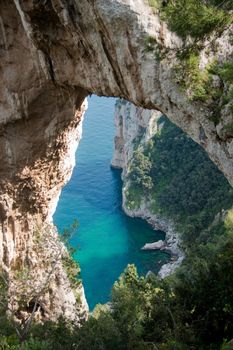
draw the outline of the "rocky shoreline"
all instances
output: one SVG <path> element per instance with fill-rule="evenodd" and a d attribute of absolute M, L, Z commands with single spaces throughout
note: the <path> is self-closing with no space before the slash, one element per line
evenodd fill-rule
<path fill-rule="evenodd" d="M 126 201 L 125 196 L 123 190 L 123 200 L 122 207 L 124 211 L 128 216 L 133 217 L 137 217 L 141 218 L 145 220 L 156 230 L 160 230 L 165 232 L 166 236 L 163 245 L 153 248 L 153 249 L 157 249 L 169 252 L 171 255 L 171 260 L 167 263 L 162 266 L 157 274 L 162 278 L 164 278 L 169 275 L 173 273 L 181 264 L 185 256 L 184 252 L 180 249 L 179 244 L 180 246 L 180 240 L 179 235 L 174 228 L 174 224 L 170 221 L 160 217 L 157 215 L 151 213 L 148 207 L 148 204 L 142 203 L 140 208 L 133 210 L 126 208 Z M 155 242 L 151 244 L 154 244 L 159 242 Z"/>
<path fill-rule="evenodd" d="M 150 208 L 150 201 L 141 203 L 140 207 L 134 210 L 128 209 L 126 205 L 126 192 L 129 185 L 127 177 L 128 170 L 135 148 L 135 144 L 140 144 L 143 148 L 144 143 L 149 141 L 156 133 L 161 131 L 162 124 L 157 123 L 162 113 L 158 111 L 147 110 L 135 106 L 131 103 L 121 99 L 117 101 L 115 108 L 115 122 L 116 132 L 114 140 L 115 146 L 111 166 L 115 168 L 122 168 L 123 192 L 122 207 L 127 216 L 143 218 L 156 230 L 160 230 L 166 233 L 165 241 L 158 244 L 158 242 L 153 242 L 153 249 L 159 249 L 167 252 L 171 254 L 171 260 L 162 266 L 159 272 L 159 276 L 163 278 L 174 272 L 175 270 L 181 263 L 184 258 L 184 254 L 179 247 L 180 242 L 178 233 L 175 231 L 174 224 L 168 220 L 151 213 Z"/>

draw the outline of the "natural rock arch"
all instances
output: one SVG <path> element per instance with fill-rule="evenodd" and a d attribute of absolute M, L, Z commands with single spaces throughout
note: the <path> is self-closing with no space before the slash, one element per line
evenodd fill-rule
<path fill-rule="evenodd" d="M 9 249 L 9 268 L 25 251 L 29 232 L 33 230 L 34 224 L 50 221 L 58 197 L 62 187 L 68 180 L 73 168 L 74 147 L 79 136 L 79 128 L 85 108 L 84 98 L 92 92 L 98 95 L 122 97 L 144 108 L 160 110 L 194 139 L 205 148 L 210 157 L 224 173 L 230 183 L 233 184 L 233 144 L 231 132 L 221 122 L 217 127 L 208 118 L 209 111 L 200 103 L 190 101 L 172 78 L 172 68 L 176 59 L 173 51 L 183 45 L 179 38 L 168 30 L 166 26 L 147 4 L 145 0 L 49 0 L 43 1 L 21 0 L 0 0 L 0 55 L 1 59 L 0 82 L 0 188 L 1 218 L 5 219 L 1 224 L 0 239 L 6 250 L 14 243 L 3 240 L 7 235 L 7 220 L 11 216 L 11 226 L 14 225 L 15 250 Z M 161 61 L 155 59 L 154 55 L 146 50 L 145 41 L 148 36 L 153 36 L 160 46 L 172 49 L 166 58 Z M 232 52 L 232 48 L 228 42 L 228 32 L 224 32 L 218 40 L 218 51 L 222 60 L 226 60 Z M 203 64 L 215 54 L 210 52 L 208 59 L 203 52 L 202 57 Z M 225 117 L 227 124 L 232 123 L 232 114 Z M 3 254 L 0 248 L 0 262 Z"/>

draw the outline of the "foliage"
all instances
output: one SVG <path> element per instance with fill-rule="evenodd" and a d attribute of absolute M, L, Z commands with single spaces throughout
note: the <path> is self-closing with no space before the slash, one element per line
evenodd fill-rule
<path fill-rule="evenodd" d="M 19 350 L 47 350 L 51 349 L 51 347 L 49 341 L 40 339 L 36 339 L 32 337 L 22 345 L 17 348 Z"/>
<path fill-rule="evenodd" d="M 229 287 L 232 283 L 232 276 L 226 272 L 232 267 L 233 242 L 232 233 L 228 236 L 227 234 L 221 237 L 212 237 L 208 243 L 204 244 L 200 244 L 197 248 L 192 250 L 187 259 L 177 273 L 174 281 L 174 289 L 178 299 L 178 304 L 185 304 L 185 322 L 192 325 L 193 332 L 199 335 L 199 339 L 204 343 L 220 343 L 225 336 L 230 340 L 233 330 L 232 298 L 233 292 Z"/>
<path fill-rule="evenodd" d="M 226 104 L 230 103 L 230 107 L 233 112 L 233 60 L 228 60 L 223 64 L 219 64 L 214 61 L 203 69 L 199 68 L 200 58 L 198 52 L 190 52 L 174 67 L 174 78 L 177 84 L 179 84 L 180 88 L 186 92 L 190 100 L 195 101 L 200 101 L 204 102 L 206 106 L 208 105 L 210 112 L 210 119 L 216 124 L 220 121 L 221 111 Z M 213 81 L 217 74 L 221 80 L 214 87 Z"/>
<path fill-rule="evenodd" d="M 131 184 L 129 187 L 124 189 L 124 191 L 126 198 L 127 203 L 127 207 L 132 210 L 135 209 L 139 208 L 142 200 L 143 196 L 142 190 L 140 188 L 134 187 Z"/>
<path fill-rule="evenodd" d="M 78 278 L 79 272 L 80 274 L 80 269 L 79 265 L 75 260 L 73 257 L 68 254 L 62 257 L 62 262 L 68 277 L 72 288 L 74 290 L 79 287 L 81 282 L 80 281 Z"/>
<path fill-rule="evenodd" d="M 1 317 L 0 332 L 0 350 L 54 350 L 152 350 L 156 349 L 163 350 L 232 350 L 233 318 L 233 275 L 228 272 L 233 270 L 233 211 L 229 211 L 224 223 L 212 228 L 208 233 L 208 239 L 191 249 L 184 263 L 174 275 L 162 280 L 151 274 L 146 277 L 139 277 L 136 269 L 133 265 L 129 265 L 114 285 L 112 292 L 112 299 L 110 305 L 97 305 L 89 319 L 80 329 L 74 324 L 65 322 L 61 319 L 58 323 L 48 322 L 44 324 L 33 325 L 30 330 L 30 336 L 23 344 L 19 344 L 19 339 L 15 336 L 12 325 Z"/>
<path fill-rule="evenodd" d="M 155 59 L 159 62 L 165 58 L 166 58 L 167 55 L 169 51 L 170 50 L 156 40 L 156 38 L 152 36 L 146 36 L 145 41 L 145 52 L 149 52 L 153 53 Z"/>
<path fill-rule="evenodd" d="M 129 265 L 114 286 L 112 294 L 111 308 L 98 311 L 98 318 L 94 320 L 97 339 L 101 338 L 102 342 L 92 347 L 92 343 L 87 344 L 90 349 L 163 349 L 171 350 L 176 349 L 203 349 L 219 349 L 220 344 L 230 342 L 233 332 L 233 292 L 232 288 L 233 278 L 232 274 L 228 273 L 233 267 L 233 261 L 232 257 L 233 249 L 232 220 L 226 227 L 222 237 L 212 237 L 208 243 L 200 245 L 198 249 L 189 256 L 185 263 L 176 274 L 164 280 L 158 280 L 155 276 L 139 277 L 134 266 Z M 102 326 L 103 316 L 108 320 L 104 338 L 100 336 L 103 332 Z M 112 338 L 112 343 L 105 343 L 105 338 Z M 86 325 L 86 332 L 90 325 L 89 320 Z M 93 332 L 93 324 L 91 326 Z"/>
<path fill-rule="evenodd" d="M 221 112 L 229 102 L 229 106 L 232 112 L 233 110 L 233 61 L 231 58 L 223 64 L 218 63 L 214 60 L 203 68 L 200 68 L 200 57 L 198 51 L 192 50 L 180 56 L 181 60 L 174 67 L 174 79 L 182 91 L 185 91 L 188 97 L 192 101 L 202 101 L 209 110 L 209 119 L 213 121 L 216 125 L 219 123 L 221 116 Z"/>
<path fill-rule="evenodd" d="M 228 341 L 224 341 L 222 345 L 220 350 L 232 350 L 233 348 L 233 341 L 227 342 Z"/>
<path fill-rule="evenodd" d="M 126 196 L 128 208 L 132 209 L 131 202 L 133 198 L 132 194 L 136 188 L 138 197 L 152 199 L 152 209 L 153 211 L 171 219 L 178 224 L 179 231 L 184 232 L 183 238 L 187 245 L 192 245 L 203 229 L 208 227 L 214 219 L 215 215 L 223 209 L 227 209 L 231 207 L 233 203 L 233 192 L 230 186 L 224 177 L 217 168 L 210 160 L 202 148 L 191 140 L 184 132 L 173 124 L 165 117 L 161 117 L 160 122 L 164 122 L 160 133 L 155 135 L 152 140 L 148 143 L 144 150 L 144 158 L 150 166 L 146 176 L 150 176 L 153 185 L 152 189 L 140 188 L 131 177 L 135 163 L 133 160 L 130 167 L 129 179 L 126 191 L 130 194 Z M 134 200 L 134 206 L 141 203 Z M 141 164 L 136 162 L 138 168 Z"/>
<path fill-rule="evenodd" d="M 184 40 L 184 44 L 182 48 L 176 50 L 176 55 L 178 59 L 178 63 L 174 66 L 175 80 L 182 90 L 186 92 L 189 99 L 195 101 L 201 101 L 206 103 L 210 110 L 210 119 L 216 124 L 220 121 L 221 109 L 230 101 L 230 109 L 233 113 L 233 106 L 232 97 L 233 93 L 232 72 L 232 61 L 226 62 L 223 67 L 217 71 L 224 83 L 228 82 L 229 88 L 227 93 L 222 85 L 218 86 L 214 86 L 213 81 L 212 66 L 214 62 L 203 68 L 199 68 L 200 54 L 200 50 L 206 47 L 205 39 L 209 40 L 209 47 L 214 46 L 214 38 L 219 37 L 224 30 L 233 22 L 233 8 L 232 1 L 228 0 L 223 1 L 219 0 L 179 0 L 169 1 L 149 2 L 150 6 L 161 11 L 162 17 L 168 24 L 171 30 L 175 32 Z M 159 61 L 166 57 L 170 50 L 161 45 L 154 37 L 148 37 L 145 41 L 146 50 L 154 53 L 156 59 Z"/>
<path fill-rule="evenodd" d="M 233 84 L 233 60 L 232 60 L 224 63 L 222 67 L 219 67 L 218 72 L 221 77 L 223 80 L 223 81 L 227 82 L 231 84 Z"/>
<path fill-rule="evenodd" d="M 130 264 L 113 287 L 111 304 L 107 306 L 98 305 L 89 319 L 81 329 L 77 329 L 74 325 L 70 326 L 61 321 L 56 325 L 49 323 L 43 326 L 37 326 L 32 332 L 31 337 L 37 344 L 43 333 L 47 339 L 48 349 L 111 350 L 148 350 L 152 349 L 171 350 L 177 349 L 184 350 L 206 350 L 228 349 L 233 331 L 232 327 L 233 323 L 233 292 L 232 288 L 233 278 L 232 274 L 226 272 L 233 268 L 232 252 L 233 246 L 232 223 L 230 218 L 231 226 L 230 231 L 226 231 L 222 238 L 217 240 L 215 236 L 206 244 L 200 246 L 186 261 L 180 270 L 174 275 L 164 280 L 159 280 L 152 274 L 147 277 L 139 277 L 134 266 Z"/>
<path fill-rule="evenodd" d="M 136 186 L 142 187 L 144 189 L 151 189 L 152 185 L 150 176 L 148 175 L 150 171 L 151 167 L 151 163 L 150 161 L 143 153 L 140 149 L 138 149 L 134 152 L 133 157 L 133 162 L 129 170 L 129 175 L 132 181 L 135 185 Z"/>
<path fill-rule="evenodd" d="M 221 66 L 220 65 L 215 67 L 215 69 L 216 73 L 220 76 L 226 87 L 227 85 L 228 87 L 227 95 L 225 97 L 224 104 L 225 104 L 229 103 L 230 109 L 233 114 L 233 59 L 230 60 L 226 62 Z"/>
<path fill-rule="evenodd" d="M 229 210 L 224 222 L 225 210 L 216 221 L 216 213 L 233 206 L 232 190 L 222 175 L 208 158 L 202 149 L 163 116 L 160 121 L 163 125 L 162 130 L 149 141 L 144 149 L 138 148 L 135 152 L 128 176 L 130 184 L 128 197 L 140 200 L 142 194 L 150 198 L 153 192 L 154 210 L 179 222 L 187 258 L 174 275 L 162 280 L 151 274 L 146 277 L 139 277 L 136 269 L 133 265 L 129 265 L 114 285 L 110 305 L 97 305 L 87 322 L 80 329 L 76 324 L 65 322 L 62 318 L 58 323 L 32 324 L 26 338 L 22 344 L 15 334 L 14 323 L 4 315 L 7 308 L 7 277 L 1 272 L 0 293 L 0 350 L 108 350 L 232 350 L 233 318 L 233 276 L 231 272 L 233 268 L 233 211 Z M 62 260 L 72 281 L 76 284 L 76 274 L 80 271 L 71 258 L 65 255 Z M 222 79 L 231 83 L 231 65 L 220 67 Z M 27 269 L 17 273 L 21 280 L 27 283 L 28 273 Z M 44 246 L 40 235 L 35 235 L 35 242 L 42 251 Z M 69 229 L 63 236 L 63 243 L 71 238 Z M 200 137 L 205 137 L 200 130 Z"/>
<path fill-rule="evenodd" d="M 79 225 L 77 220 L 74 220 L 70 227 L 64 229 L 62 234 L 60 236 L 61 241 L 64 243 L 67 249 L 67 253 L 62 255 L 62 262 L 66 272 L 72 288 L 74 292 L 79 287 L 81 282 L 78 278 L 81 270 L 79 265 L 77 261 L 73 257 L 76 252 L 76 250 L 70 243 L 70 241 L 73 236 L 77 231 Z"/>
<path fill-rule="evenodd" d="M 109 308 L 105 306 L 101 305 L 97 305 L 93 313 L 89 319 L 80 330 L 79 333 L 76 333 L 76 343 L 80 346 L 76 349 L 85 350 L 89 349 L 96 350 L 121 350 L 123 341 L 122 340 L 111 312 Z"/>
<path fill-rule="evenodd" d="M 232 21 L 232 16 L 228 12 L 226 8 L 219 6 L 220 4 L 214 1 L 194 0 L 178 0 L 174 1 L 168 1 L 168 4 L 162 8 L 163 17 L 168 24 L 171 30 L 175 32 L 184 39 L 189 35 L 195 39 L 202 39 L 213 32 L 214 30 L 221 31 Z M 230 7 L 232 10 L 232 3 Z"/>
<path fill-rule="evenodd" d="M 132 161 L 129 168 L 128 172 L 127 177 L 130 181 L 130 186 L 125 189 L 125 193 L 127 200 L 128 206 L 130 209 L 134 209 L 140 206 L 142 194 L 152 189 L 153 185 L 151 176 L 149 176 L 152 164 L 150 160 L 142 151 L 139 146 L 133 153 Z"/>
<path fill-rule="evenodd" d="M 144 190 L 149 190 L 153 187 L 152 180 L 149 174 L 152 166 L 151 162 L 147 156 L 138 148 L 136 151 L 134 151 L 132 159 L 133 159 L 128 172 L 128 175 L 134 187 L 139 187 L 143 189 Z"/>
<path fill-rule="evenodd" d="M 174 71 L 174 78 L 177 84 L 179 84 L 180 88 L 186 92 L 190 100 L 196 101 L 209 102 L 214 102 L 212 101 L 218 99 L 223 95 L 223 90 L 222 86 L 213 88 L 212 81 L 213 83 L 213 68 L 216 64 L 213 62 L 205 67 L 204 69 L 200 69 L 199 65 L 200 63 L 200 59 L 199 54 L 195 52 L 190 52 L 185 58 L 181 60 L 179 64 L 175 66 Z"/>
<path fill-rule="evenodd" d="M 164 281 L 153 280 L 153 282 L 135 276 L 135 271 L 131 269 L 127 271 L 114 286 L 113 295 L 113 314 L 119 330 L 127 340 L 129 349 L 139 347 L 171 350 L 176 349 L 230 349 L 232 345 L 231 339 L 233 332 L 233 291 L 231 287 L 233 283 L 232 274 L 227 273 L 233 268 L 233 212 L 229 211 L 224 224 L 221 221 L 224 216 L 224 212 L 216 217 L 216 213 L 231 207 L 233 203 L 233 194 L 231 188 L 223 176 L 208 158 L 202 149 L 164 117 L 159 121 L 163 123 L 162 131 L 155 136 L 144 148 L 143 153 L 151 165 L 149 174 L 153 183 L 153 189 L 146 192 L 145 187 L 141 192 L 145 198 L 145 192 L 150 199 L 153 192 L 154 210 L 180 223 L 179 228 L 183 233 L 183 247 L 186 251 L 187 256 L 185 261 L 175 274 Z M 146 304 L 144 298 L 149 295 L 148 310 L 141 307 Z M 231 77 L 228 66 L 224 70 L 224 76 Z M 149 283 L 156 283 L 149 287 L 150 293 L 145 286 Z M 155 290 L 161 290 L 157 300 Z M 142 291 L 139 298 L 137 292 Z M 131 284 L 133 289 L 128 289 Z M 206 137 L 200 133 L 201 137 Z"/>

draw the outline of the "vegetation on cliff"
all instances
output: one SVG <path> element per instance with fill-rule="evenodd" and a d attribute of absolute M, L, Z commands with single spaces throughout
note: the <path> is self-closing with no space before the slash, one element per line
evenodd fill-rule
<path fill-rule="evenodd" d="M 126 204 L 129 209 L 137 209 L 140 205 L 142 198 L 151 202 L 151 211 L 176 222 L 180 232 L 184 232 L 184 240 L 192 244 L 203 229 L 208 228 L 214 219 L 215 215 L 223 209 L 229 209 L 233 204 L 233 191 L 221 172 L 217 168 L 210 160 L 202 148 L 191 140 L 184 132 L 173 124 L 165 117 L 161 117 L 159 123 L 163 125 L 160 132 L 156 134 L 144 147 L 142 145 L 137 148 L 134 153 L 137 156 L 132 158 L 127 176 L 126 197 L 127 201 Z M 150 167 L 145 166 L 150 163 Z"/>
<path fill-rule="evenodd" d="M 72 349 L 87 350 L 148 350 L 156 349 L 163 350 L 229 350 L 233 348 L 231 342 L 233 331 L 233 292 L 232 288 L 233 276 L 230 272 L 233 267 L 233 215 L 230 211 L 224 222 L 220 224 L 221 230 L 216 226 L 209 238 L 209 242 L 200 244 L 188 257 L 180 269 L 173 275 L 163 280 L 159 280 L 152 273 L 147 277 L 139 277 L 134 266 L 130 264 L 113 287 L 111 305 L 98 305 L 87 322 L 79 329 L 73 324 L 68 324 L 61 321 L 56 324 L 49 322 L 43 325 L 33 325 L 30 336 L 23 344 L 19 344 L 12 327 L 5 319 L 1 318 L 0 336 L 0 349 L 5 350 L 29 349 L 33 350 Z"/>
<path fill-rule="evenodd" d="M 134 267 L 129 266 L 115 285 L 113 289 L 111 311 L 103 311 L 91 320 L 92 324 L 86 324 L 86 330 L 90 343 L 90 348 L 97 349 L 164 349 L 168 350 L 177 349 L 219 349 L 224 341 L 230 341 L 233 333 L 232 298 L 232 275 L 225 272 L 233 268 L 231 259 L 233 246 L 232 227 L 232 218 L 227 218 L 224 230 L 224 234 L 221 238 L 212 236 L 211 242 L 200 246 L 186 261 L 176 274 L 164 280 L 158 280 L 155 276 L 151 275 L 146 278 L 138 276 Z M 110 327 L 105 328 L 114 340 L 114 347 L 107 347 L 104 341 L 93 346 L 95 337 L 92 338 L 92 331 L 100 326 L 102 316 L 111 318 L 107 323 Z"/>
<path fill-rule="evenodd" d="M 159 132 L 143 147 L 137 142 L 135 153 L 129 169 L 128 178 L 130 182 L 131 195 L 135 194 L 140 202 L 142 196 L 152 197 L 153 210 L 176 220 L 183 233 L 184 248 L 186 252 L 186 259 L 174 275 L 162 280 L 151 274 L 146 277 L 138 276 L 135 266 L 129 265 L 114 286 L 110 305 L 98 305 L 86 323 L 80 328 L 61 319 L 59 323 L 48 322 L 42 325 L 32 323 L 26 338 L 21 341 L 16 335 L 13 323 L 3 315 L 0 321 L 0 350 L 50 350 L 54 349 L 61 350 L 153 350 L 230 350 L 233 331 L 233 278 L 230 272 L 233 267 L 233 213 L 224 211 L 219 215 L 215 216 L 222 208 L 227 209 L 232 205 L 233 198 L 232 189 L 222 175 L 207 157 L 203 150 L 165 117 L 161 117 Z M 77 267 L 69 259 L 64 262 L 68 272 L 71 276 L 71 284 L 76 284 Z M 71 236 L 68 230 L 64 236 L 64 242 Z"/>
<path fill-rule="evenodd" d="M 174 275 L 162 280 L 151 274 L 146 277 L 139 277 L 134 266 L 129 265 L 114 286 L 110 305 L 99 305 L 80 330 L 75 324 L 68 324 L 61 319 L 58 323 L 32 324 L 26 335 L 18 338 L 16 329 L 21 327 L 16 314 L 5 315 L 7 305 L 5 281 L 3 277 L 0 302 L 0 350 L 63 350 L 145 350 L 149 349 L 170 350 L 233 350 L 232 338 L 233 330 L 233 258 L 233 215 L 230 210 L 226 216 L 226 210 L 233 205 L 233 194 L 232 189 L 219 171 L 210 161 L 202 149 L 164 117 L 160 119 L 164 128 L 144 147 L 139 146 L 135 151 L 128 174 L 129 185 L 126 194 L 129 208 L 134 209 L 140 205 L 142 197 L 151 200 L 153 212 L 174 220 L 183 234 L 183 242 L 187 258 Z M 190 101 L 200 101 L 211 108 L 210 119 L 216 124 L 221 120 L 221 110 L 226 107 L 233 111 L 233 62 L 231 57 L 226 63 L 214 61 L 200 70 L 200 53 L 206 39 L 221 34 L 232 22 L 232 0 L 179 0 L 169 1 L 149 0 L 150 5 L 161 12 L 170 29 L 178 34 L 187 45 L 177 55 L 179 64 L 174 66 L 174 78 L 181 88 L 186 91 Z M 78 286 L 77 277 L 79 269 L 69 256 L 65 255 L 62 260 L 74 289 Z M 161 52 L 155 57 L 162 60 L 165 54 Z M 30 305 L 24 299 L 24 306 L 28 312 Z M 158 44 L 149 38 L 148 42 L 149 46 Z M 228 124 L 228 131 L 233 132 L 232 124 Z M 204 141 L 205 136 L 200 129 L 200 134 Z M 216 75 L 219 79 L 214 87 Z"/>
<path fill-rule="evenodd" d="M 168 24 L 171 30 L 176 33 L 184 39 L 186 39 L 188 35 L 197 40 L 206 38 L 214 31 L 221 32 L 225 29 L 226 26 L 232 23 L 232 17 L 229 11 L 233 9 L 232 1 L 212 0 L 177 0 L 175 1 L 167 1 L 167 5 L 161 7 L 162 13 L 165 20 Z"/>
<path fill-rule="evenodd" d="M 176 59 L 172 58 L 173 63 L 173 79 L 189 100 L 202 102 L 205 107 L 209 110 L 209 119 L 216 124 L 220 123 L 222 111 L 228 106 L 224 113 L 232 113 L 233 107 L 233 87 L 232 85 L 233 59 L 232 55 L 226 53 L 226 57 L 217 55 L 219 43 L 215 41 L 224 31 L 228 32 L 229 38 L 228 40 L 232 42 L 233 34 L 230 30 L 233 20 L 233 6 L 232 1 L 210 0 L 179 0 L 171 1 L 149 0 L 150 6 L 160 13 L 163 20 L 167 23 L 170 30 L 177 33 L 182 39 L 184 45 L 175 51 Z M 159 61 L 165 59 L 168 55 L 174 51 L 167 48 L 154 37 L 147 37 L 145 41 L 146 50 L 154 53 L 155 59 Z M 232 125 L 229 125 L 227 131 L 232 133 Z"/>
<path fill-rule="evenodd" d="M 173 0 L 148 0 L 149 4 L 155 11 L 159 11 L 163 20 L 167 22 L 170 30 L 177 33 L 181 38 L 185 40 L 189 37 L 194 39 L 195 44 L 203 42 L 204 39 L 209 38 L 214 31 L 218 37 L 233 21 L 232 13 L 233 5 L 231 0 Z"/>

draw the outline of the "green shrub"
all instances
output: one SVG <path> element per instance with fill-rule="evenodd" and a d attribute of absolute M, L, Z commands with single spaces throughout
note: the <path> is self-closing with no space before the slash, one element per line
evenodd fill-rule
<path fill-rule="evenodd" d="M 62 262 L 65 269 L 69 280 L 71 284 L 71 286 L 74 290 L 79 287 L 81 282 L 80 281 L 78 278 L 78 277 L 80 273 L 80 269 L 79 265 L 71 255 L 68 254 L 64 256 L 63 255 Z"/>
<path fill-rule="evenodd" d="M 183 238 L 187 245 L 192 245 L 202 230 L 209 226 L 217 213 L 223 209 L 229 209 L 233 204 L 233 191 L 221 172 L 217 168 L 209 159 L 204 150 L 187 136 L 166 118 L 162 116 L 163 127 L 158 135 L 157 133 L 144 149 L 144 158 L 140 154 L 140 159 L 147 159 L 148 166 L 146 175 L 150 177 L 153 185 L 152 190 L 141 186 L 139 182 L 128 180 L 127 197 L 127 203 L 129 203 L 129 209 L 134 209 L 139 206 L 142 199 L 151 199 L 152 206 L 151 210 L 173 220 L 177 223 L 177 227 L 180 232 L 184 232 Z"/>
<path fill-rule="evenodd" d="M 127 176 L 130 180 L 136 187 L 140 187 L 143 189 L 150 190 L 153 186 L 153 184 L 150 176 L 149 175 L 151 168 L 152 165 L 149 158 L 138 148 L 133 154 L 132 161 L 130 164 L 129 169 Z"/>
<path fill-rule="evenodd" d="M 32 337 L 16 349 L 19 350 L 50 350 L 54 349 L 50 343 L 49 341 L 41 339 L 35 339 Z"/>
<path fill-rule="evenodd" d="M 177 0 L 175 1 L 169 1 L 167 6 L 163 7 L 163 17 L 168 24 L 171 30 L 175 32 L 184 39 L 189 35 L 196 39 L 203 39 L 206 35 L 210 34 L 214 30 L 222 30 L 231 20 L 232 22 L 232 17 L 225 11 L 219 7 L 215 6 L 211 2 L 207 3 L 202 0 Z"/>
<path fill-rule="evenodd" d="M 0 350 L 18 350 L 18 345 L 17 347 L 18 342 L 13 342 L 12 339 L 14 336 L 15 335 L 10 336 L 6 337 L 8 336 L 2 336 L 1 334 L 0 339 Z"/>
<path fill-rule="evenodd" d="M 139 208 L 140 206 L 143 195 L 143 190 L 137 187 L 135 188 L 131 183 L 127 189 L 125 189 L 126 203 L 127 208 L 132 210 L 135 209 Z"/>
<path fill-rule="evenodd" d="M 190 53 L 175 66 L 174 70 L 175 74 L 174 76 L 175 80 L 183 90 L 187 93 L 190 100 L 197 101 L 208 102 L 214 99 L 220 99 L 223 93 L 222 89 L 217 88 L 212 86 L 213 66 L 215 66 L 215 62 L 208 65 L 203 69 L 200 69 L 199 65 L 200 63 L 200 59 L 199 54 L 194 52 L 195 53 Z"/>
<path fill-rule="evenodd" d="M 230 61 L 225 62 L 222 67 L 219 68 L 218 72 L 220 76 L 223 80 L 223 81 L 228 83 L 233 84 L 233 60 L 228 60 Z"/>

